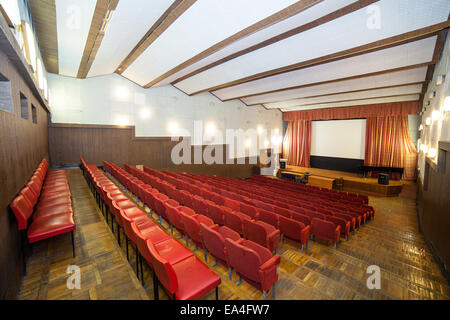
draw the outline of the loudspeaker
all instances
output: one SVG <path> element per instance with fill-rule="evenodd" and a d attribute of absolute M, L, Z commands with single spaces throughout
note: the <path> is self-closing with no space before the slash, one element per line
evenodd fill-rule
<path fill-rule="evenodd" d="M 286 169 L 286 165 L 287 159 L 280 159 L 279 161 L 280 169 Z"/>
<path fill-rule="evenodd" d="M 378 176 L 378 184 L 387 185 L 389 185 L 389 175 L 387 174 L 380 173 Z"/>

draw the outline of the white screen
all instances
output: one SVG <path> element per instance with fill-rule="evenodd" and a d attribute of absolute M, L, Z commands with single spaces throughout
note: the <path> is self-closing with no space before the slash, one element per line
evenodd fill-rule
<path fill-rule="evenodd" d="M 365 139 L 366 119 L 356 119 L 354 120 L 341 120 L 319 121 L 312 121 L 311 144 L 311 155 L 316 156 L 357 159 L 364 159 L 365 155 Z"/>

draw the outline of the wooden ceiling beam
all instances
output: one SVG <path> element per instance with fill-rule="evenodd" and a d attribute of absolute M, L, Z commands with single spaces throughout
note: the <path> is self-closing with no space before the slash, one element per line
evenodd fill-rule
<path fill-rule="evenodd" d="M 429 65 L 427 70 L 425 82 L 422 88 L 422 92 L 420 94 L 420 104 L 423 105 L 423 102 L 426 91 L 427 93 L 429 83 L 432 79 L 435 66 L 439 59 L 439 57 L 442 51 L 443 46 L 445 42 L 447 29 L 443 30 L 441 30 L 438 34 L 438 36 L 433 54 L 433 64 Z"/>
<path fill-rule="evenodd" d="M 202 92 L 213 91 L 233 86 L 248 82 L 265 78 L 284 73 L 297 70 L 328 63 L 380 50 L 389 48 L 430 37 L 436 34 L 442 30 L 448 28 L 450 25 L 450 21 L 446 21 L 436 24 L 418 29 L 398 35 L 380 40 L 353 48 L 337 52 L 320 57 L 304 61 L 279 68 L 266 71 L 211 87 L 202 89 L 189 94 L 190 95 L 198 94 Z"/>
<path fill-rule="evenodd" d="M 420 94 L 418 93 L 413 93 L 411 94 L 406 94 L 392 95 L 375 97 L 358 99 L 352 99 L 336 101 L 330 101 L 318 103 L 314 103 L 301 105 L 297 105 L 284 108 L 282 109 L 287 110 L 299 107 L 305 107 L 317 105 L 328 104 L 346 102 L 350 102 L 364 100 L 372 100 L 389 98 L 402 97 L 413 96 L 417 96 Z M 276 108 L 268 108 L 271 109 L 278 109 Z M 333 107 L 332 105 L 331 108 Z"/>
<path fill-rule="evenodd" d="M 168 77 L 205 58 L 229 45 L 246 37 L 263 29 L 275 24 L 299 13 L 325 0 L 301 0 L 267 17 L 240 31 L 217 43 L 196 55 L 149 82 L 143 87 L 147 88 L 154 85 Z M 202 71 L 194 71 L 193 74 L 197 73 Z M 177 79 L 174 83 L 181 80 Z M 198 69 L 203 71 L 204 68 Z M 374 0 L 370 1 L 374 3 Z M 251 50 L 247 52 L 253 51 Z"/>
<path fill-rule="evenodd" d="M 323 81 L 296 86 L 287 87 L 268 91 L 260 92 L 243 96 L 240 96 L 227 99 L 223 99 L 222 101 L 228 101 L 236 99 L 239 99 L 256 96 L 264 94 L 268 94 L 273 93 L 309 87 L 325 84 L 357 79 L 362 78 L 373 76 L 381 75 L 391 73 L 419 68 L 428 66 L 434 62 L 430 61 L 428 62 L 413 65 L 390 69 L 369 73 L 362 74 L 348 77 L 335 79 L 331 80 Z"/>
<path fill-rule="evenodd" d="M 268 46 L 285 39 L 298 34 L 317 27 L 367 6 L 380 0 L 361 0 L 333 12 L 310 22 L 290 30 L 268 39 L 264 41 L 232 54 L 189 73 L 172 81 L 172 84 L 182 81 L 197 74 L 236 58 L 262 48 Z"/>
<path fill-rule="evenodd" d="M 96 6 L 93 15 L 89 31 L 84 50 L 82 58 L 78 69 L 77 78 L 86 78 L 89 71 L 95 58 L 104 36 L 104 30 L 102 30 L 103 23 L 109 23 L 109 21 L 105 21 L 110 18 L 110 13 L 115 10 L 118 4 L 119 0 L 97 0 Z"/>
<path fill-rule="evenodd" d="M 311 98 L 324 97 L 333 95 L 344 94 L 355 93 L 367 91 L 372 91 L 376 90 L 394 88 L 407 86 L 411 85 L 415 85 L 424 84 L 424 81 L 420 82 L 414 82 L 394 85 L 377 87 L 368 88 L 356 90 L 346 91 L 336 92 L 318 95 L 306 96 L 304 96 L 286 99 L 277 101 L 263 102 L 247 104 L 243 101 L 247 106 L 256 106 L 261 104 L 265 104 L 280 103 L 298 99 L 304 99 Z"/>
<path fill-rule="evenodd" d="M 116 73 L 121 74 L 149 47 L 155 40 L 187 10 L 197 1 L 195 0 L 175 0 L 173 3 L 163 14 L 152 26 L 122 62 L 118 66 L 115 71 Z"/>
<path fill-rule="evenodd" d="M 28 0 L 33 22 L 37 36 L 40 50 L 43 58 L 43 62 L 47 72 L 59 74 L 58 49 L 57 28 L 55 0 Z"/>

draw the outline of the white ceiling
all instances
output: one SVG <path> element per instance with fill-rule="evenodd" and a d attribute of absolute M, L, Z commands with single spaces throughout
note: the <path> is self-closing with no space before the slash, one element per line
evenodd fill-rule
<path fill-rule="evenodd" d="M 426 38 L 358 54 L 333 61 L 295 69 L 296 64 L 316 59 L 320 61 L 323 57 L 447 21 L 450 9 L 450 0 L 382 0 L 339 17 L 339 13 L 348 6 L 361 3 L 355 0 L 323 0 L 315 3 L 311 0 L 296 1 L 292 0 L 197 0 L 156 38 L 123 72 L 123 76 L 143 86 L 162 78 L 155 86 L 172 84 L 187 94 L 209 91 L 222 100 L 240 99 L 249 106 L 263 104 L 268 108 L 278 108 L 290 110 L 363 104 L 419 99 L 428 66 L 418 66 L 413 69 L 397 70 L 421 64 L 430 64 L 438 37 L 433 33 Z M 89 71 L 88 78 L 113 73 L 116 69 L 174 2 L 174 0 L 119 0 Z M 76 77 L 79 69 L 96 4 L 95 0 L 55 0 L 56 9 L 59 74 Z M 298 13 L 293 12 L 277 22 L 256 31 L 244 37 L 237 37 L 239 32 L 283 10 L 304 3 L 313 4 Z M 278 41 L 273 41 L 255 50 L 250 48 L 308 23 L 315 24 L 304 31 Z M 233 35 L 236 40 L 204 57 L 188 62 L 194 57 Z M 321 24 L 315 20 L 336 14 L 336 18 Z M 369 25 L 374 15 L 379 18 L 379 28 Z M 292 71 L 285 71 L 275 74 L 276 69 L 290 67 Z M 257 77 L 253 81 L 246 77 Z"/>
<path fill-rule="evenodd" d="M 88 74 L 89 77 L 93 76 L 109 74 L 113 73 L 121 62 L 123 61 L 147 31 L 171 5 L 174 1 L 162 0 L 120 0 L 117 7 L 110 20 L 107 31 L 103 39 L 94 61 Z"/>

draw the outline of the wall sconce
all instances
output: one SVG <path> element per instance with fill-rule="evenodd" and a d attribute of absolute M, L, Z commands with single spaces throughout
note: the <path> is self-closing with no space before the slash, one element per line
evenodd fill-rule
<path fill-rule="evenodd" d="M 436 85 L 438 85 L 438 86 L 442 84 L 443 83 L 445 79 L 445 75 L 438 75 L 436 81 Z"/>
<path fill-rule="evenodd" d="M 440 115 L 440 111 L 436 110 L 435 109 L 432 113 L 432 121 L 434 121 L 439 120 L 441 113 Z"/>
<path fill-rule="evenodd" d="M 428 156 L 431 158 L 435 158 L 436 156 L 436 149 L 434 148 L 430 148 L 428 151 Z"/>
<path fill-rule="evenodd" d="M 426 154 L 428 151 L 428 146 L 423 144 L 422 147 L 422 151 Z"/>
<path fill-rule="evenodd" d="M 444 105 L 443 108 L 444 112 L 450 112 L 450 96 L 447 96 L 444 101 Z"/>
<path fill-rule="evenodd" d="M 260 124 L 257 128 L 257 132 L 260 136 L 263 132 L 263 128 Z"/>
<path fill-rule="evenodd" d="M 433 99 L 436 95 L 436 92 L 434 91 L 432 91 L 429 95 L 429 99 Z"/>
<path fill-rule="evenodd" d="M 420 124 L 419 128 L 417 129 L 420 131 L 424 130 L 423 129 L 423 124 Z"/>
<path fill-rule="evenodd" d="M 425 121 L 425 123 L 427 126 L 431 125 L 431 121 L 432 122 L 430 117 L 427 117 Z"/>

